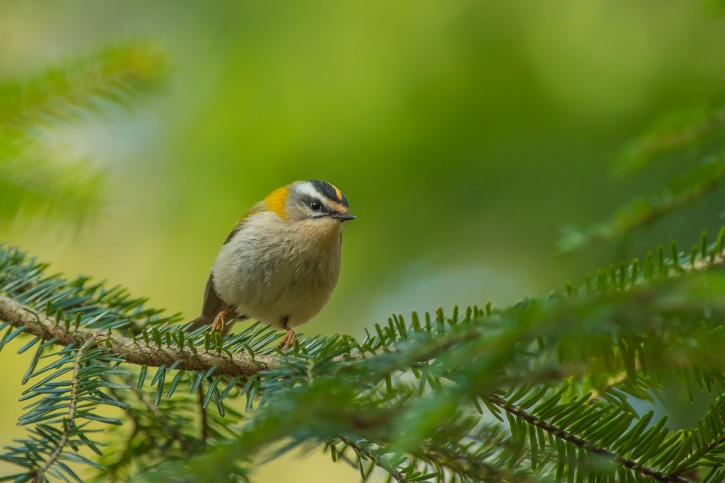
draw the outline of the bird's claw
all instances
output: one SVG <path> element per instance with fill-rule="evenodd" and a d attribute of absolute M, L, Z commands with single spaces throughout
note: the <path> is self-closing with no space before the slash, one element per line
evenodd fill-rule
<path fill-rule="evenodd" d="M 288 350 L 293 347 L 296 335 L 293 329 L 288 329 L 284 336 L 277 348 L 281 350 Z"/>
<path fill-rule="evenodd" d="M 214 320 L 211 326 L 211 331 L 215 331 L 219 332 L 224 333 L 225 327 L 225 317 L 228 311 L 225 309 L 220 312 L 216 315 Z"/>

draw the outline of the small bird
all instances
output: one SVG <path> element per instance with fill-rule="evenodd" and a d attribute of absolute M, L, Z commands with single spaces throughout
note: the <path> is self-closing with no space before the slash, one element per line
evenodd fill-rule
<path fill-rule="evenodd" d="M 348 212 L 348 201 L 344 194 L 332 184 L 317 180 L 295 182 L 277 189 L 251 208 L 239 221 L 226 239 L 213 264 L 206 286 L 201 315 L 192 321 L 188 331 L 206 325 L 211 325 L 212 330 L 225 331 L 225 324 L 228 317 L 239 319 L 252 318 L 262 321 L 287 331 L 279 347 L 289 349 L 295 341 L 294 327 L 305 323 L 318 313 L 327 302 L 337 282 L 340 269 L 342 223 L 356 218 Z"/>

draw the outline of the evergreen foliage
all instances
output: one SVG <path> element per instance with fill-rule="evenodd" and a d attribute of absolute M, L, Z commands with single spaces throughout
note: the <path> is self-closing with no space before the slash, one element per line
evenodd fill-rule
<path fill-rule="evenodd" d="M 191 481 L 248 480 L 255 465 L 294 450 L 325 450 L 333 461 L 358 467 L 362 480 L 381 474 L 394 481 L 724 481 L 725 475 L 725 278 L 723 274 L 725 229 L 715 236 L 702 232 L 699 244 L 683 252 L 673 242 L 636 259 L 599 270 L 578 286 L 570 284 L 543 297 L 530 297 L 509 308 L 475 307 L 406 316 L 395 314 L 384 324 L 374 324 L 363 341 L 344 335 L 299 338 L 288 353 L 275 348 L 280 334 L 258 323 L 224 336 L 203 330 L 188 333 L 180 315 L 168 315 L 120 287 L 82 277 L 68 280 L 14 246 L 0 247 L 0 351 L 16 338 L 23 342 L 18 352 L 34 351 L 19 399 L 28 402 L 18 424 L 27 428 L 26 436 L 3 450 L 0 459 L 15 465 L 18 471 L 0 479 L 14 481 L 80 480 L 90 474 L 100 481 Z M 31 124 L 56 118 L 58 102 L 65 112 L 92 108 L 98 99 L 117 102 L 157 80 L 156 53 L 125 46 L 40 75 L 20 101 L 3 94 L 20 88 L 11 84 L 0 89 L 3 117 L 0 143 L 6 160 Z M 682 136 L 647 137 L 630 155 L 632 169 L 644 166 L 665 152 L 676 157 L 679 147 L 697 146 L 701 161 L 660 195 L 630 205 L 610 222 L 568 237 L 562 247 L 570 250 L 591 239 L 617 237 L 716 192 L 725 171 L 716 137 L 723 135 L 720 110 L 712 118 L 692 120 Z M 659 402 L 673 386 L 693 400 L 708 400 L 709 406 L 687 427 L 672 427 Z M 71 206 L 83 188 L 71 186 L 59 204 Z M 12 212 L 31 197 L 18 194 Z M 11 176 L 2 173 L 0 181 L 10 185 Z M 38 192 L 53 192 L 45 184 Z"/>
<path fill-rule="evenodd" d="M 99 116 L 108 106 L 117 105 L 129 108 L 135 100 L 159 89 L 169 68 L 164 52 L 150 42 L 128 41 L 109 46 L 18 79 L 0 79 L 0 219 L 11 219 L 20 214 L 27 216 L 35 215 L 58 216 L 75 221 L 81 221 L 97 213 L 104 204 L 102 174 L 83 159 L 66 159 L 58 150 L 46 145 L 47 134 L 60 124 L 82 120 L 90 115 Z"/>
<path fill-rule="evenodd" d="M 690 259 L 676 251 L 677 257 L 649 256 L 643 261 L 602 271 L 576 291 L 570 286 L 543 299 L 529 299 L 508 309 L 478 308 L 412 316 L 410 322 L 396 314 L 361 341 L 345 336 L 303 338 L 289 354 L 273 349 L 278 334 L 258 325 L 221 337 L 200 331 L 186 335 L 176 316 L 164 316 L 121 290 L 81 278 L 70 281 L 44 274 L 46 268 L 12 247 L 3 247 L 0 259 L 2 346 L 19 336 L 29 339 L 18 351 L 36 351 L 23 381 L 29 386 L 21 397 L 30 404 L 18 423 L 28 427 L 28 436 L 0 456 L 24 470 L 11 478 L 19 480 L 76 474 L 68 463 L 85 463 L 97 468 L 101 477 L 213 479 L 227 474 L 245 478 L 255 455 L 273 458 L 296 447 L 324 447 L 334 459 L 357 465 L 364 479 L 376 466 L 401 482 L 455 477 L 463 481 L 519 481 L 534 477 L 682 481 L 719 481 L 724 476 L 723 451 L 725 444 L 725 368 L 722 294 L 725 284 L 721 271 L 724 232 Z M 714 396 L 711 406 L 693 428 L 670 430 L 666 419 L 634 407 L 659 397 L 665 383 L 676 383 L 693 397 L 700 391 Z M 10 303 L 22 304 L 36 320 L 48 321 L 67 334 L 93 328 L 135 340 L 136 346 L 127 353 L 110 350 L 105 341 L 80 335 L 76 343 L 60 343 L 51 333 L 22 335 L 29 329 Z M 177 369 L 192 351 L 259 358 L 259 369 L 236 375 L 218 365 L 195 371 Z M 132 352 L 149 348 L 152 352 L 179 351 L 183 357 L 168 365 L 128 363 Z M 125 421 L 134 423 L 130 436 L 113 429 L 112 444 L 98 429 Z M 119 418 L 98 413 L 103 405 L 120 409 L 126 414 Z M 95 453 L 84 457 L 82 447 Z"/>

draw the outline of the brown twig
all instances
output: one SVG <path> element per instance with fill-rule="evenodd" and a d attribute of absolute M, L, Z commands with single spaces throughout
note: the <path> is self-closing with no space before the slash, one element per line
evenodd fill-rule
<path fill-rule="evenodd" d="M 55 339 L 55 343 L 62 346 L 73 344 L 81 346 L 89 342 L 94 342 L 129 363 L 155 367 L 168 366 L 180 361 L 174 368 L 181 370 L 205 371 L 217 365 L 215 375 L 250 376 L 275 364 L 275 358 L 256 354 L 253 360 L 250 355 L 243 353 L 235 353 L 230 356 L 223 353 L 196 351 L 184 348 L 164 347 L 151 347 L 129 337 L 110 335 L 108 330 L 79 328 L 66 330 L 63 324 L 58 324 L 55 320 L 35 311 L 11 298 L 0 295 L 0 321 L 5 321 L 15 327 L 24 327 L 26 332 L 46 340 Z"/>

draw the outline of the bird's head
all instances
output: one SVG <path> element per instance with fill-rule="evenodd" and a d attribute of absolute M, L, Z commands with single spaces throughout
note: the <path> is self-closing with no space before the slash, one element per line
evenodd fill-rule
<path fill-rule="evenodd" d="M 285 223 L 303 223 L 307 226 L 314 224 L 321 229 L 325 228 L 330 229 L 338 228 L 341 223 L 355 219 L 355 216 L 348 213 L 349 206 L 347 198 L 338 188 L 327 182 L 316 180 L 297 181 L 276 190 L 264 199 L 268 209 L 277 213 Z"/>

